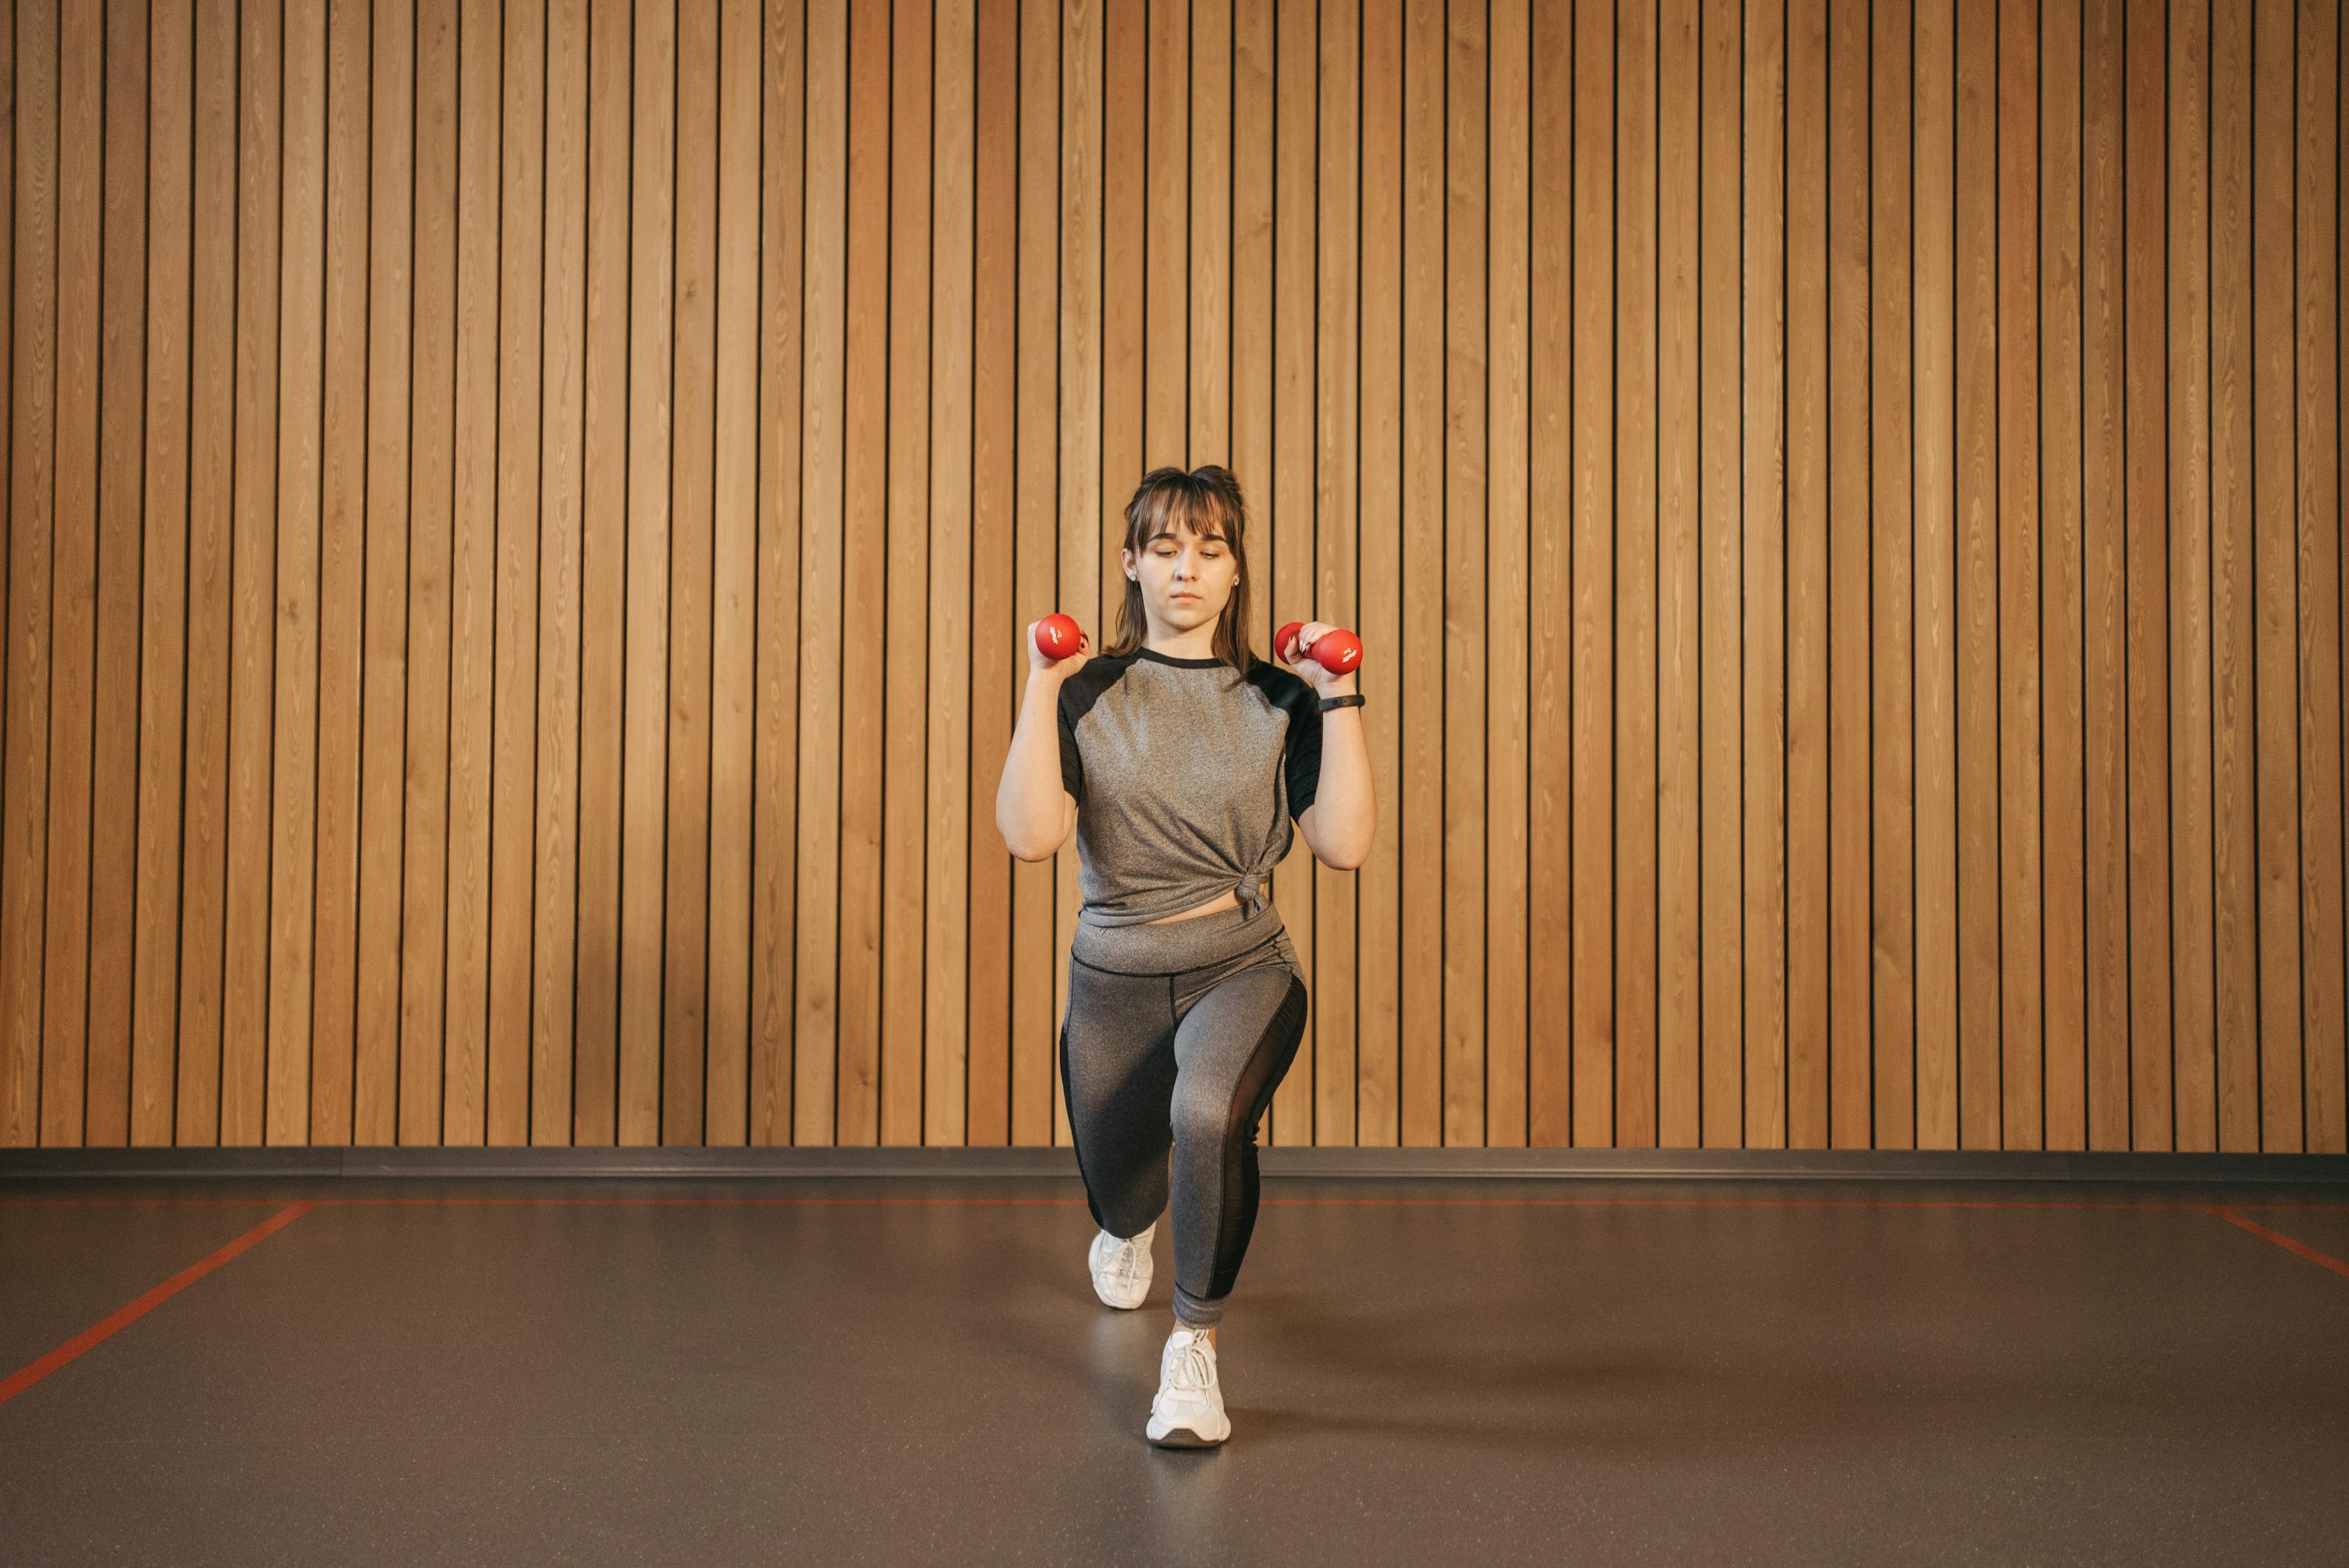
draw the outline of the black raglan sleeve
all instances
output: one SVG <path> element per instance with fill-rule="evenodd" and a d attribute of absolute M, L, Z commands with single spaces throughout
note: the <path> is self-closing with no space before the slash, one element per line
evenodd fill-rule
<path fill-rule="evenodd" d="M 1311 686 L 1292 673 L 1258 661 L 1255 676 L 1268 696 L 1288 715 L 1282 760 L 1288 811 L 1293 819 L 1299 818 L 1312 804 L 1318 791 L 1321 749 L 1321 719 L 1319 696 Z"/>
<path fill-rule="evenodd" d="M 1074 733 L 1076 723 L 1089 703 L 1073 680 L 1063 683 L 1058 693 L 1056 705 L 1061 774 L 1065 789 L 1081 809 L 1086 797 L 1086 784 L 1081 756 Z"/>

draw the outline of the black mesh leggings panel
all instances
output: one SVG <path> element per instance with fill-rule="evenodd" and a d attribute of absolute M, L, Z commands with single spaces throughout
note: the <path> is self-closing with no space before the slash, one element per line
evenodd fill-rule
<path fill-rule="evenodd" d="M 1197 969 L 1159 974 L 1112 972 L 1071 960 L 1068 1010 L 1059 1046 L 1074 1144 L 1095 1223 L 1120 1238 L 1137 1234 L 1171 1206 L 1175 1276 L 1174 1312 L 1183 1322 L 1202 1327 L 1219 1321 L 1252 1233 L 1259 1192 L 1256 1137 L 1263 1112 L 1294 1057 L 1305 1022 L 1308 994 L 1284 932 L 1248 952 Z"/>

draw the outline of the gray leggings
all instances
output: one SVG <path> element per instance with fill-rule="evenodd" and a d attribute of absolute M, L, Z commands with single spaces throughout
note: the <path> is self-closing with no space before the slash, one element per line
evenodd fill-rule
<path fill-rule="evenodd" d="M 1079 927 L 1072 945 L 1068 1007 L 1059 1046 L 1074 1146 L 1094 1221 L 1121 1239 L 1137 1234 L 1170 1207 L 1170 1146 L 1175 1316 L 1185 1325 L 1203 1327 L 1219 1322 L 1254 1227 L 1259 1191 L 1256 1136 L 1262 1114 L 1295 1056 L 1307 1014 L 1307 994 L 1294 950 L 1269 904 L 1151 926 Z"/>

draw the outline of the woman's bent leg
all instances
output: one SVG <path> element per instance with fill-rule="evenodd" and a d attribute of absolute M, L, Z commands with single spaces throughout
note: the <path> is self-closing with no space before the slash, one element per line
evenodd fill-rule
<path fill-rule="evenodd" d="M 1204 1328 L 1219 1321 L 1253 1231 L 1259 1188 L 1256 1136 L 1261 1117 L 1298 1050 L 1307 1011 L 1307 989 L 1288 961 L 1254 962 L 1221 977 L 1188 1000 L 1174 1033 L 1173 1225 L 1176 1267 L 1175 1315 L 1184 1324 Z"/>
<path fill-rule="evenodd" d="M 1102 1229 L 1122 1239 L 1140 1233 L 1166 1208 L 1168 1201 L 1169 1105 L 1175 1081 L 1173 1014 L 1165 978 L 1107 974 L 1071 961 L 1068 1008 L 1060 1040 L 1061 1066 L 1073 1141 L 1093 1219 Z"/>

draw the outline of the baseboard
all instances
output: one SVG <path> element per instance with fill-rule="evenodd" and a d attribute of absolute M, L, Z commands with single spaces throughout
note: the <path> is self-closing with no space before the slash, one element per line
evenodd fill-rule
<path fill-rule="evenodd" d="M 633 1147 L 446 1148 L 433 1147 L 79 1149 L 0 1150 L 0 1178 L 270 1178 L 310 1181 L 347 1178 L 573 1178 L 916 1177 L 1067 1178 L 1078 1175 L 1073 1152 L 1065 1147 L 823 1147 L 779 1148 Z M 1866 1180 L 2199 1182 L 2349 1182 L 2349 1156 L 2316 1154 L 1835 1150 L 1272 1147 L 1259 1150 L 1260 1169 L 1267 1177 L 1323 1177 L 1661 1180 Z"/>

